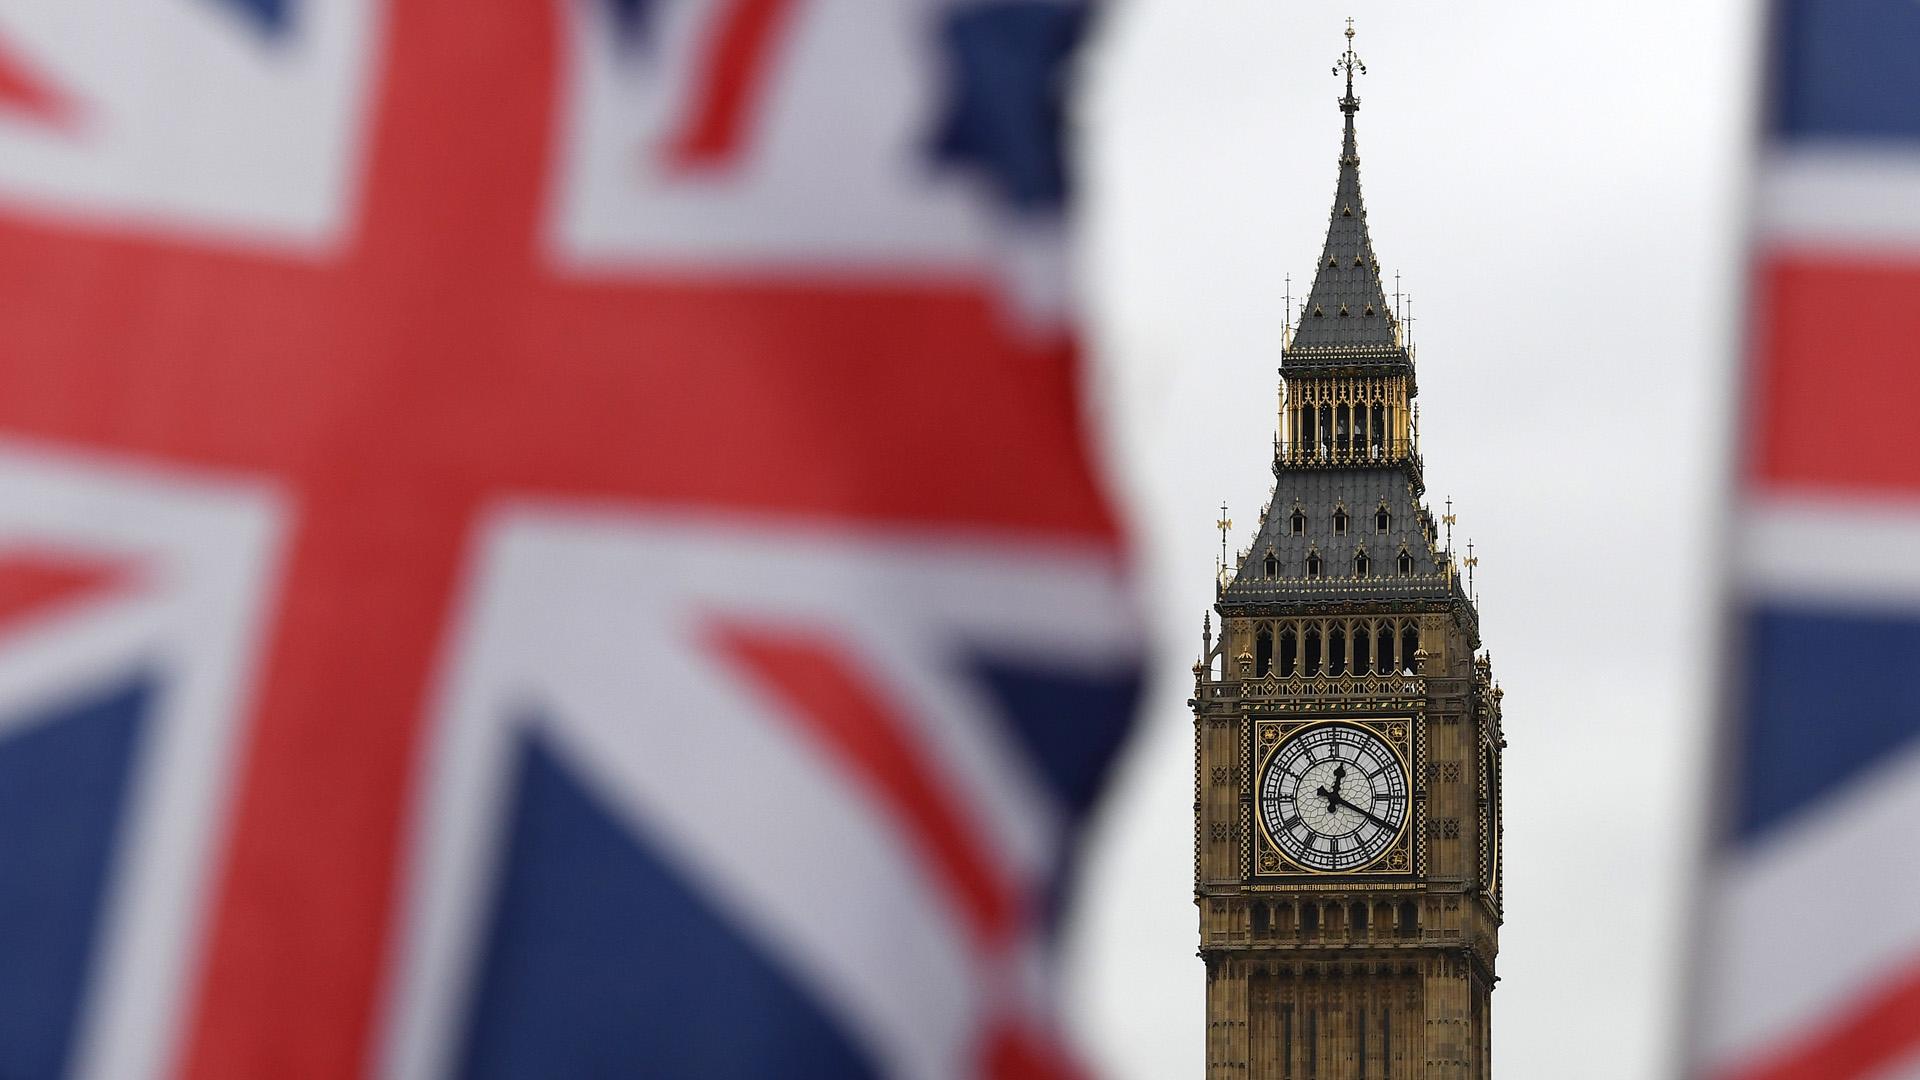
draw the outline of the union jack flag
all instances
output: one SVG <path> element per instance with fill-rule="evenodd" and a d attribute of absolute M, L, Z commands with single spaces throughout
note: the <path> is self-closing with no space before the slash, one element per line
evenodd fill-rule
<path fill-rule="evenodd" d="M 1763 131 L 1755 188 L 1744 425 L 1732 525 L 1731 630 L 1720 802 L 1703 883 L 1690 1075 L 1719 1080 L 1889 1080 L 1920 1076 L 1920 635 L 1920 150 L 1920 7 L 1907 0 L 1780 0 L 1770 5 Z"/>
<path fill-rule="evenodd" d="M 1088 12 L 1065 0 L 0 0 L 0 1077 L 858 1076 L 1035 1078 L 1074 1075 L 1051 1008 L 1054 929 L 1077 830 L 1130 723 L 1140 644 L 1118 533 L 1086 451 L 1064 260 L 1061 83 Z"/>

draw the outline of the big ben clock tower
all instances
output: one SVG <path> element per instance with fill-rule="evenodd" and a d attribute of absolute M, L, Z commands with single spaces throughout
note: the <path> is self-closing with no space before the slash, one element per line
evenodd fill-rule
<path fill-rule="evenodd" d="M 1252 544 L 1222 574 L 1216 600 L 1220 637 L 1208 632 L 1195 670 L 1196 898 L 1207 979 L 1207 1080 L 1485 1080 L 1490 1074 L 1490 1004 L 1501 912 L 1501 697 L 1480 642 L 1477 611 L 1451 547 L 1451 515 L 1438 522 L 1424 503 L 1413 357 L 1386 296 L 1361 197 L 1353 78 L 1361 66 L 1348 25 L 1348 48 L 1335 71 L 1346 75 L 1344 135 L 1328 232 L 1314 282 L 1282 358 L 1283 406 L 1273 463 L 1275 484 Z"/>

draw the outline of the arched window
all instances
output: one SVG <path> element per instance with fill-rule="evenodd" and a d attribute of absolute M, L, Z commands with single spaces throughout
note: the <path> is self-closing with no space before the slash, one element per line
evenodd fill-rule
<path fill-rule="evenodd" d="M 1411 901 L 1404 901 L 1399 908 L 1399 919 L 1398 932 L 1401 937 L 1415 937 L 1418 932 L 1418 913 L 1417 906 Z"/>
<path fill-rule="evenodd" d="M 1403 551 L 1398 555 L 1398 573 L 1403 576 L 1411 576 L 1414 571 L 1414 560 L 1410 553 Z"/>
<path fill-rule="evenodd" d="M 1296 508 L 1290 518 L 1290 527 L 1292 535 L 1301 535 L 1305 532 L 1306 516 L 1302 510 Z"/>
<path fill-rule="evenodd" d="M 1394 663 L 1394 655 L 1395 633 L 1390 620 L 1379 628 L 1376 635 L 1378 670 L 1383 674 L 1391 674 L 1396 670 Z"/>
<path fill-rule="evenodd" d="M 1318 905 L 1304 902 L 1299 909 L 1299 921 L 1302 934 L 1308 936 L 1314 936 L 1318 934 L 1320 923 L 1320 913 Z"/>
<path fill-rule="evenodd" d="M 1336 416 L 1336 444 L 1338 449 L 1345 451 L 1351 446 L 1351 416 L 1350 407 L 1343 402 L 1338 408 Z"/>
<path fill-rule="evenodd" d="M 1318 628 L 1308 627 L 1304 637 L 1304 672 L 1309 677 L 1318 676 L 1321 672 L 1321 638 Z"/>
<path fill-rule="evenodd" d="M 1309 578 L 1317 578 L 1321 576 L 1323 565 L 1320 556 L 1316 553 L 1309 553 L 1306 562 L 1306 573 Z"/>
<path fill-rule="evenodd" d="M 1280 638 L 1280 676 L 1291 677 L 1297 673 L 1299 657 L 1299 642 L 1295 631 L 1290 625 L 1282 630 Z"/>
<path fill-rule="evenodd" d="M 1358 552 L 1355 558 L 1355 576 L 1360 577 L 1370 577 L 1371 565 L 1369 557 L 1363 552 Z"/>
<path fill-rule="evenodd" d="M 1369 927 L 1369 912 L 1366 903 L 1354 903 L 1351 907 L 1349 918 L 1349 928 L 1355 937 L 1364 937 Z"/>
<path fill-rule="evenodd" d="M 1333 530 L 1336 535 L 1345 535 L 1349 530 L 1350 518 L 1346 511 L 1342 509 L 1337 509 L 1333 517 Z"/>
<path fill-rule="evenodd" d="M 1279 562 L 1277 557 L 1273 552 L 1269 551 L 1265 557 L 1264 562 L 1264 570 L 1266 578 L 1273 578 L 1277 576 Z"/>
<path fill-rule="evenodd" d="M 1318 444 L 1321 449 L 1325 450 L 1331 447 L 1333 421 L 1332 420 L 1332 406 L 1328 404 L 1322 404 L 1319 411 Z"/>
<path fill-rule="evenodd" d="M 1255 647 L 1255 675 L 1265 676 L 1271 672 L 1273 656 L 1273 637 L 1270 628 L 1263 626 L 1256 632 Z"/>
<path fill-rule="evenodd" d="M 1371 415 L 1371 444 L 1375 449 L 1384 449 L 1385 423 L 1385 413 L 1384 404 L 1376 403 L 1372 406 Z"/>
<path fill-rule="evenodd" d="M 1252 905 L 1251 916 L 1251 926 L 1253 934 L 1260 936 L 1266 936 L 1270 930 L 1270 915 L 1268 905 L 1264 902 L 1257 902 Z"/>
<path fill-rule="evenodd" d="M 1342 627 L 1334 626 L 1328 634 L 1328 670 L 1330 675 L 1339 676 L 1346 674 L 1347 648 L 1347 639 L 1345 631 Z"/>
<path fill-rule="evenodd" d="M 1383 535 L 1390 533 L 1391 523 L 1391 515 L 1387 508 L 1383 506 L 1377 510 L 1375 517 L 1376 532 Z"/>
<path fill-rule="evenodd" d="M 1355 674 L 1364 676 L 1371 673 L 1371 635 L 1364 625 L 1356 628 L 1353 640 L 1353 669 Z"/>
<path fill-rule="evenodd" d="M 1417 630 L 1411 622 L 1402 627 L 1400 647 L 1400 662 L 1404 674 L 1414 674 L 1415 655 L 1419 648 Z"/>

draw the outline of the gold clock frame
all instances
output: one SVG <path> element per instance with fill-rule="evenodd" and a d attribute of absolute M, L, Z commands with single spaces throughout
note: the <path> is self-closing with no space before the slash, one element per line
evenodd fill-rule
<path fill-rule="evenodd" d="M 1398 883 L 1424 872 L 1420 836 L 1424 833 L 1425 793 L 1417 765 L 1424 755 L 1419 722 L 1412 716 L 1379 717 L 1331 716 L 1313 717 L 1253 717 L 1249 730 L 1248 809 L 1252 827 L 1247 830 L 1247 879 L 1252 886 L 1283 886 L 1290 882 L 1342 880 L 1388 880 Z M 1373 861 L 1359 868 L 1331 871 L 1314 869 L 1295 862 L 1271 837 L 1259 807 L 1259 789 L 1273 756 L 1294 737 L 1312 728 L 1336 725 L 1362 728 L 1377 736 L 1397 756 L 1407 782 L 1408 812 L 1396 837 Z"/>

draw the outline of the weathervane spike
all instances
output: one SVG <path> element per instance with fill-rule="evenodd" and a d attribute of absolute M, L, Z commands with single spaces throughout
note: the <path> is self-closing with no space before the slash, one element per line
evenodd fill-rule
<path fill-rule="evenodd" d="M 1353 91 L 1353 81 L 1356 70 L 1363 75 L 1367 72 L 1366 66 L 1354 50 L 1352 43 L 1356 33 L 1353 18 L 1348 16 L 1345 32 L 1348 47 L 1333 67 L 1333 73 L 1339 75 L 1344 73 L 1346 80 L 1346 92 L 1341 104 L 1344 109 L 1350 112 L 1359 107 Z"/>
<path fill-rule="evenodd" d="M 1283 301 L 1283 328 L 1282 353 L 1283 357 L 1290 346 L 1293 327 L 1293 303 L 1291 297 L 1291 274 L 1286 274 L 1285 279 L 1285 289 Z"/>
<path fill-rule="evenodd" d="M 1228 532 L 1234 523 L 1227 517 L 1228 507 L 1227 503 L 1223 501 L 1220 508 L 1221 515 L 1215 524 L 1221 535 L 1221 554 L 1216 577 L 1223 585 L 1227 566 Z"/>

